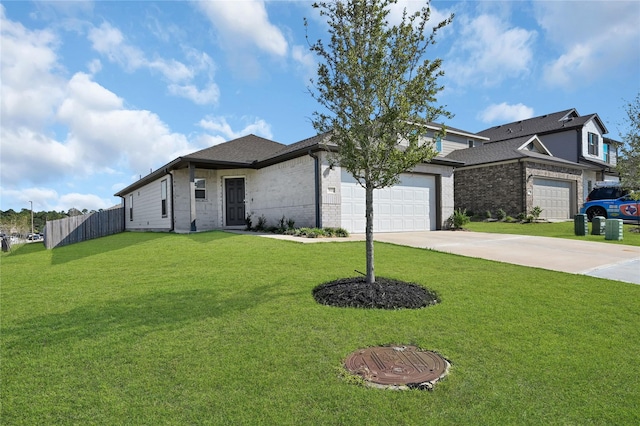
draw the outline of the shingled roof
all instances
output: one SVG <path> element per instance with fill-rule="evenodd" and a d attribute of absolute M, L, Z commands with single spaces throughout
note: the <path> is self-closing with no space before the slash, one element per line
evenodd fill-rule
<path fill-rule="evenodd" d="M 575 108 L 566 110 L 505 124 L 492 127 L 479 132 L 477 134 L 490 138 L 490 143 L 494 142 L 527 136 L 548 134 L 582 127 L 587 122 L 593 119 L 603 129 L 603 133 L 608 133 L 608 131 L 596 113 L 583 116 L 579 115 Z"/>
<path fill-rule="evenodd" d="M 251 134 L 246 136 L 201 150 L 182 157 L 184 160 L 191 161 L 203 160 L 230 163 L 242 163 L 251 164 L 273 156 L 287 146 L 283 144 Z"/>
<path fill-rule="evenodd" d="M 553 156 L 547 151 L 536 136 L 524 136 L 507 140 L 487 144 L 477 147 L 456 150 L 448 154 L 445 158 L 463 162 L 465 166 L 484 164 L 526 158 L 542 160 L 560 163 L 576 167 L 576 163 Z M 531 143 L 538 147 L 540 152 L 530 150 L 526 148 Z"/>

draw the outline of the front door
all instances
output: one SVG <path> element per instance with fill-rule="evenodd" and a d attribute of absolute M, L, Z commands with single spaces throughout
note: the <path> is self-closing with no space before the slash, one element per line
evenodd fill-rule
<path fill-rule="evenodd" d="M 244 178 L 231 178 L 225 180 L 226 208 L 226 226 L 237 226 L 245 224 L 245 182 Z"/>

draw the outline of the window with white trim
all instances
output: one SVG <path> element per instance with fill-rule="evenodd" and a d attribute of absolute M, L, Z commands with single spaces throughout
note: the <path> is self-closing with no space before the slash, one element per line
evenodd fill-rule
<path fill-rule="evenodd" d="M 597 156 L 599 153 L 598 147 L 599 143 L 599 135 L 594 133 L 589 132 L 588 135 L 588 154 Z"/>
<path fill-rule="evenodd" d="M 206 199 L 206 186 L 205 179 L 201 178 L 196 178 L 195 180 L 194 178 L 195 190 L 195 198 L 198 199 Z"/>

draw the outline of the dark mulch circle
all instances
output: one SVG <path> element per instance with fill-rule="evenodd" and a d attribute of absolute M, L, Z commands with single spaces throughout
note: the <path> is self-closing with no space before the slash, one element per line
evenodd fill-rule
<path fill-rule="evenodd" d="M 417 309 L 436 304 L 440 301 L 436 293 L 416 284 L 377 276 L 375 284 L 366 284 L 366 276 L 359 277 L 345 278 L 325 283 L 318 286 L 313 290 L 313 297 L 320 304 L 339 307 L 348 307 L 382 309 Z"/>

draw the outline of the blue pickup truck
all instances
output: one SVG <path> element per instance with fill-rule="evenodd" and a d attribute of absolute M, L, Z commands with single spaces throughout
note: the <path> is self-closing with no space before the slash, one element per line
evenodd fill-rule
<path fill-rule="evenodd" d="M 640 219 L 640 200 L 634 200 L 630 194 L 627 194 L 615 199 L 599 199 L 585 202 L 584 206 L 580 212 L 586 215 L 590 222 L 594 217 L 599 216 L 612 219 L 635 220 Z"/>

